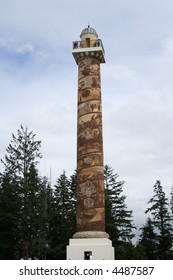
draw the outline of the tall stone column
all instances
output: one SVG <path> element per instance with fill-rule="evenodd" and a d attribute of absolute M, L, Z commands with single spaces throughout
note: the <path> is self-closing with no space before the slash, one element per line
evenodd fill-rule
<path fill-rule="evenodd" d="M 98 237 L 109 237 L 105 232 L 105 208 L 104 185 L 104 174 L 103 151 L 102 117 L 101 89 L 100 70 L 100 63 L 105 62 L 104 57 L 104 51 L 102 43 L 94 29 L 89 27 L 84 29 L 81 34 L 81 42 L 74 42 L 73 54 L 78 66 L 78 104 L 77 137 L 77 232 L 74 236 L 75 238 Z"/>
<path fill-rule="evenodd" d="M 105 207 L 104 184 L 103 142 L 102 125 L 101 81 L 100 78 L 100 64 L 105 62 L 103 45 L 95 30 L 89 26 L 83 30 L 80 36 L 81 40 L 73 42 L 73 55 L 78 66 L 78 108 L 77 131 L 77 231 L 69 241 L 69 245 L 67 247 L 67 259 L 78 260 L 87 259 L 87 256 L 91 256 L 96 260 L 104 259 L 109 260 L 114 260 L 114 249 L 108 235 L 105 231 Z"/>

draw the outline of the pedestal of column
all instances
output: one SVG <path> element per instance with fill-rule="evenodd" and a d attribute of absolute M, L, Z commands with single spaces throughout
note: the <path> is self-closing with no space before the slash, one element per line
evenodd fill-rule
<path fill-rule="evenodd" d="M 114 260 L 114 249 L 112 246 L 112 241 L 107 238 L 76 238 L 78 239 L 73 238 L 75 239 L 70 239 L 69 244 L 69 246 L 67 246 L 67 260 L 89 260 L 90 258 L 94 260 Z"/>

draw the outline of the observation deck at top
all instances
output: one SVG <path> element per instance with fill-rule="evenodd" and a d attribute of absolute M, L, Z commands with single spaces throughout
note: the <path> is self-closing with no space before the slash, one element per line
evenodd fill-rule
<path fill-rule="evenodd" d="M 98 36 L 95 30 L 89 26 L 82 31 L 80 36 L 81 40 L 79 41 L 74 41 L 73 44 L 73 49 L 72 53 L 77 64 L 78 64 L 79 60 L 83 58 L 90 57 L 94 57 L 99 59 L 100 61 L 100 63 L 105 63 L 105 53 L 103 45 L 101 39 L 98 39 Z"/>

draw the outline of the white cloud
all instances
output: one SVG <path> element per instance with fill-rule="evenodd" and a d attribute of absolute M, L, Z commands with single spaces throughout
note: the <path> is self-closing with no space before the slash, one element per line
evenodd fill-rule
<path fill-rule="evenodd" d="M 17 54 L 18 53 L 22 53 L 20 54 L 25 53 L 32 53 L 34 50 L 35 49 L 33 45 L 29 43 L 25 43 L 27 44 L 24 44 L 16 49 Z"/>

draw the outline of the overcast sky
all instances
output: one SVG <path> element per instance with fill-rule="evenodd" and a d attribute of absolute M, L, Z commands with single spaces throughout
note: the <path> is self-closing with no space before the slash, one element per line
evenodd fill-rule
<path fill-rule="evenodd" d="M 80 33 L 88 24 L 96 30 L 103 43 L 105 50 L 106 64 L 101 65 L 102 89 L 104 146 L 104 163 L 110 165 L 119 176 L 119 180 L 125 180 L 124 193 L 127 197 L 127 203 L 129 210 L 133 210 L 136 225 L 140 226 L 145 223 L 146 216 L 144 214 L 148 201 L 153 195 L 153 186 L 159 178 L 168 197 L 173 183 L 173 40 L 173 0 L 93 0 L 84 1 L 78 0 L 0 0 L 0 158 L 4 157 L 7 146 L 21 124 L 36 134 L 36 140 L 42 140 L 42 146 L 41 150 L 43 157 L 38 167 L 42 175 L 49 176 L 51 167 L 52 173 L 52 183 L 62 172 L 64 168 L 70 176 L 76 168 L 76 138 L 77 116 L 77 66 L 72 56 L 72 42 L 80 39 Z M 4 170 L 1 163 L 0 171 Z"/>

